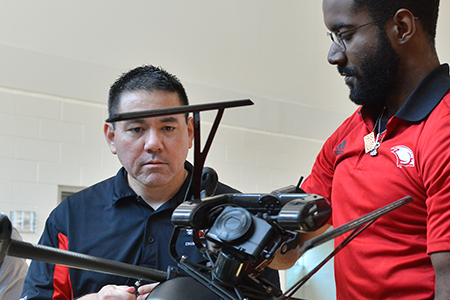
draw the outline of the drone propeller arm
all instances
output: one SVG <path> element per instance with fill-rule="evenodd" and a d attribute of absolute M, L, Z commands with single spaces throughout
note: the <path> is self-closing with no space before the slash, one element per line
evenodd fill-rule
<path fill-rule="evenodd" d="M 360 226 L 378 218 L 383 215 L 387 213 L 404 205 L 413 201 L 412 197 L 406 196 L 394 202 L 376 210 L 361 217 L 339 227 L 333 229 L 333 230 L 321 235 L 314 238 L 305 242 L 299 251 L 303 253 L 312 248 L 320 245 L 332 239 Z"/>
<path fill-rule="evenodd" d="M 58 249 L 41 245 L 37 245 L 15 240 L 10 240 L 6 255 L 39 261 L 46 263 L 62 265 L 75 268 L 94 271 L 109 274 L 117 275 L 139 279 L 161 282 L 167 280 L 167 272 L 146 268 L 129 264 L 77 253 Z"/>
<path fill-rule="evenodd" d="M 0 263 L 5 255 L 21 258 L 39 261 L 46 263 L 62 265 L 75 268 L 94 271 L 121 276 L 160 282 L 167 280 L 168 274 L 162 271 L 142 267 L 124 263 L 96 257 L 46 246 L 33 244 L 17 240 L 11 239 L 11 231 L 12 226 L 10 221 L 6 215 L 0 213 Z"/>

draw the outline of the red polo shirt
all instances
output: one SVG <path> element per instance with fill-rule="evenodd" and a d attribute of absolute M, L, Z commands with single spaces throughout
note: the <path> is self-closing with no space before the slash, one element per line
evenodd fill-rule
<path fill-rule="evenodd" d="M 338 299 L 434 299 L 435 277 L 429 254 L 435 252 L 450 251 L 450 92 L 449 66 L 445 64 L 438 67 L 426 77 L 395 116 L 388 121 L 386 131 L 376 157 L 365 152 L 364 136 L 372 132 L 376 115 L 380 113 L 380 109 L 370 111 L 360 108 L 341 125 L 325 143 L 315 162 L 311 175 L 306 179 L 302 187 L 306 192 L 322 195 L 332 203 L 332 225 L 337 227 L 408 195 L 414 198 L 413 202 L 383 216 L 357 237 L 335 257 L 335 274 Z M 339 244 L 348 234 L 335 238 L 335 245 Z"/>

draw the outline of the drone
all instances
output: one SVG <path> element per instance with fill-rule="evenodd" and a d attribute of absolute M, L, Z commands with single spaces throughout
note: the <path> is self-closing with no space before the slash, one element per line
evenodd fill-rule
<path fill-rule="evenodd" d="M 105 121 L 113 122 L 185 113 L 192 113 L 194 121 L 194 167 L 190 185 L 192 196 L 179 205 L 172 214 L 173 232 L 168 249 L 175 263 L 165 271 L 157 270 L 77 253 L 11 239 L 12 225 L 7 216 L 0 214 L 0 264 L 6 255 L 87 270 L 152 281 L 161 283 L 148 295 L 147 300 L 275 300 L 300 299 L 293 296 L 295 292 L 325 264 L 358 235 L 381 216 L 412 201 L 411 197 L 407 196 L 390 204 L 305 242 L 298 251 L 302 253 L 345 233 L 352 231 L 323 261 L 284 293 L 261 275 L 264 270 L 277 255 L 282 255 L 295 248 L 298 244 L 301 233 L 315 231 L 326 224 L 331 216 L 331 206 L 326 199 L 318 195 L 306 193 L 300 189 L 301 178 L 296 185 L 288 186 L 265 194 L 251 193 L 213 195 L 219 178 L 213 169 L 203 166 L 222 117 L 226 108 L 254 105 L 250 99 L 195 105 L 190 105 L 144 111 L 115 114 Z M 181 230 L 193 230 L 193 242 L 209 263 L 205 265 L 193 263 L 186 257 L 177 253 L 175 244 Z M 200 149 L 200 111 L 217 110 L 217 114 L 203 149 Z M 201 234 L 214 247 L 207 247 L 200 240 Z"/>

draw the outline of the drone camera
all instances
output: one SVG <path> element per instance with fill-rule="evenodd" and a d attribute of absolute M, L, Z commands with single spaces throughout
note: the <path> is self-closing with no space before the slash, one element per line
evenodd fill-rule
<path fill-rule="evenodd" d="M 272 226 L 267 222 L 254 216 L 245 209 L 240 207 L 227 206 L 216 219 L 212 227 L 206 232 L 205 238 L 225 248 L 233 248 L 230 250 L 236 250 L 240 253 L 245 254 L 253 258 L 259 258 L 265 247 L 267 245 L 271 243 L 275 236 L 275 232 Z"/>

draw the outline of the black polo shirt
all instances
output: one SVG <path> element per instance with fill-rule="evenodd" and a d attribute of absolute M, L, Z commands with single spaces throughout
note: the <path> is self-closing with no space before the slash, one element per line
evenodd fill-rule
<path fill-rule="evenodd" d="M 176 265 L 170 255 L 168 247 L 173 228 L 171 221 L 171 216 L 175 208 L 184 200 L 190 179 L 190 174 L 176 195 L 157 209 L 156 211 L 148 205 L 128 186 L 126 169 L 121 168 L 115 176 L 68 197 L 52 212 L 47 220 L 44 232 L 40 240 L 40 244 L 140 266 L 166 271 L 168 266 Z M 51 265 L 39 262 L 33 261 L 30 266 L 25 282 L 22 297 L 29 299 L 71 299 L 98 291 L 107 284 L 126 285 L 133 285 L 135 279 L 94 272 Z M 189 261 L 201 263 L 204 259 L 192 241 L 192 231 L 182 230 L 177 241 L 177 251 L 179 255 L 188 255 Z M 232 193 L 240 192 L 226 185 L 219 183 L 215 194 Z M 278 272 L 267 269 L 273 281 L 278 282 Z M 186 161 L 185 168 L 192 174 L 192 165 Z"/>

